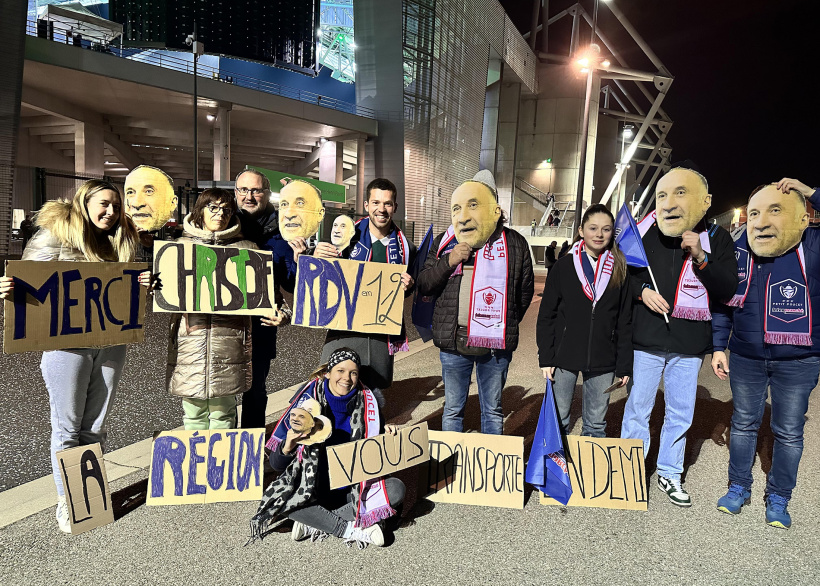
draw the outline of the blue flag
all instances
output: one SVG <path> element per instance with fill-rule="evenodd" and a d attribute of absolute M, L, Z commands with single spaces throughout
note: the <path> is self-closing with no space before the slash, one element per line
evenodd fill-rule
<path fill-rule="evenodd" d="M 621 251 L 624 255 L 629 266 L 640 267 L 648 267 L 649 265 L 643 245 L 642 240 L 635 221 L 628 209 L 626 204 L 624 204 L 618 214 L 615 222 L 616 242 Z"/>
<path fill-rule="evenodd" d="M 565 505 L 568 503 L 573 492 L 567 466 L 556 410 L 551 381 L 547 380 L 546 390 L 534 438 L 531 452 L 526 467 L 525 480 L 546 495 Z"/>
<path fill-rule="evenodd" d="M 432 339 L 432 321 L 436 298 L 420 296 L 417 288 L 414 293 L 414 299 L 412 311 L 412 321 L 424 342 L 426 342 Z M 417 252 L 413 267 L 409 271 L 415 281 L 424 266 L 432 245 L 433 237 L 432 231 L 433 225 L 431 224 Z"/>

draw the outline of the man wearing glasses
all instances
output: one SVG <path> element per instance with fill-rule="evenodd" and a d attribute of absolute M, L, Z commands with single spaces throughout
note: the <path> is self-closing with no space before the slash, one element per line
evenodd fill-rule
<path fill-rule="evenodd" d="M 239 210 L 238 214 L 243 236 L 257 244 L 261 249 L 273 251 L 274 285 L 290 292 L 293 291 L 296 267 L 293 261 L 293 249 L 279 237 L 278 219 L 277 210 L 270 201 L 270 181 L 264 174 L 253 169 L 243 169 L 235 178 L 235 193 Z M 263 325 L 260 317 L 252 315 L 252 373 L 253 379 L 251 387 L 243 394 L 241 424 L 241 428 L 257 428 L 264 427 L 267 401 L 266 380 L 269 374 L 271 361 L 276 357 L 276 344 L 277 328 Z M 279 312 L 280 320 L 284 312 Z"/>

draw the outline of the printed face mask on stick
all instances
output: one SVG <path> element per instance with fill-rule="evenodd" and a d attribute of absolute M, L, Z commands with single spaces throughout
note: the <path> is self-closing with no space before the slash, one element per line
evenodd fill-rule
<path fill-rule="evenodd" d="M 489 239 L 495 230 L 502 213 L 495 196 L 488 184 L 495 185 L 491 173 L 481 170 L 474 180 L 465 182 L 454 191 L 451 201 L 452 222 L 457 242 L 469 244 L 474 249 L 482 247 Z"/>
<path fill-rule="evenodd" d="M 341 215 L 334 220 L 330 237 L 331 242 L 340 252 L 347 248 L 355 233 L 354 221 L 349 216 Z"/>
<path fill-rule="evenodd" d="M 157 168 L 145 165 L 134 168 L 125 178 L 125 204 L 126 212 L 140 229 L 148 231 L 158 230 L 164 226 L 172 216 L 177 207 L 178 199 L 174 192 L 173 181 L 166 173 Z"/>
<path fill-rule="evenodd" d="M 329 419 L 321 414 L 321 405 L 314 399 L 307 399 L 291 411 L 289 418 L 290 428 L 294 431 L 309 435 L 296 443 L 304 445 L 311 445 L 323 442 L 329 437 L 332 431 L 332 427 Z"/>
<path fill-rule="evenodd" d="M 301 180 L 294 180 L 285 185 L 280 191 L 279 214 L 279 226 L 282 237 L 289 242 L 299 237 L 309 238 L 316 234 L 325 212 L 320 193 L 313 185 Z"/>
<path fill-rule="evenodd" d="M 656 192 L 656 211 L 658 227 L 663 234 L 670 237 L 680 237 L 684 232 L 692 230 L 703 217 L 711 204 L 711 196 L 703 179 L 697 174 L 687 169 L 677 168 L 670 171 L 659 180 Z"/>
<path fill-rule="evenodd" d="M 754 254 L 761 257 L 779 257 L 798 245 L 809 222 L 809 218 L 803 197 L 795 191 L 783 193 L 773 184 L 761 189 L 750 198 L 747 208 L 747 234 L 748 242 Z"/>

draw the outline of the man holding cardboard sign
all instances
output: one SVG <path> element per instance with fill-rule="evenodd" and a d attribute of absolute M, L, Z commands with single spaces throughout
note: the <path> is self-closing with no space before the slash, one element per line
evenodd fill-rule
<path fill-rule="evenodd" d="M 455 190 L 451 202 L 453 225 L 434 240 L 432 247 L 437 253 L 428 256 L 418 280 L 420 296 L 437 297 L 432 322 L 434 344 L 440 348 L 445 391 L 445 402 L 442 424 L 443 431 L 462 431 L 464 413 L 474 364 L 476 370 L 481 408 L 481 432 L 501 435 L 503 424 L 501 397 L 512 355 L 518 344 L 518 325 L 530 305 L 534 292 L 534 277 L 529 246 L 521 234 L 503 227 L 504 216 L 498 203 L 494 177 L 485 169 Z"/>
<path fill-rule="evenodd" d="M 352 247 L 340 251 L 334 244 L 322 242 L 317 245 L 314 256 L 326 259 L 334 259 L 349 253 L 347 258 L 351 260 L 400 265 L 413 265 L 417 248 L 392 221 L 397 208 L 397 188 L 390 180 L 378 178 L 368 183 L 364 205 L 369 216 L 356 223 L 356 232 L 351 243 Z M 398 335 L 354 333 L 342 330 L 329 330 L 319 363 L 324 363 L 333 351 L 342 347 L 348 347 L 356 351 L 363 359 L 361 375 L 363 384 L 375 389 L 384 389 L 392 385 L 394 357 L 396 352 L 408 350 L 407 338 L 403 328 Z M 414 282 L 410 274 L 405 271 L 401 274 L 401 286 L 405 296 L 411 295 Z"/>
<path fill-rule="evenodd" d="M 775 442 L 766 488 L 766 523 L 774 527 L 789 528 L 792 522 L 787 507 L 795 485 L 803 448 L 803 432 L 811 393 L 817 383 L 820 372 L 820 288 L 816 280 L 820 270 L 820 235 L 816 229 L 807 229 L 806 197 L 815 210 L 820 206 L 820 192 L 796 180 L 785 178 L 778 183 L 759 187 L 752 193 L 747 206 L 748 224 L 735 243 L 735 254 L 740 282 L 726 309 L 714 314 L 712 369 L 721 380 L 730 379 L 733 401 L 729 466 L 729 491 L 717 503 L 719 511 L 737 515 L 750 500 L 756 446 L 769 388 L 771 393 L 771 426 Z M 732 352 L 727 360 L 726 347 Z"/>

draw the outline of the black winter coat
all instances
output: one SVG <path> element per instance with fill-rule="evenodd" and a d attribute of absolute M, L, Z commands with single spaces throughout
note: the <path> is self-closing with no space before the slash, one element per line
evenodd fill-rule
<path fill-rule="evenodd" d="M 449 266 L 449 252 L 436 259 L 436 254 L 445 233 L 441 233 L 433 242 L 431 251 L 417 280 L 418 294 L 424 296 L 437 296 L 433 318 L 433 339 L 436 346 L 443 350 L 456 351 L 455 339 L 458 319 L 459 292 L 462 276 L 450 277 L 455 268 Z M 517 348 L 519 337 L 519 325 L 532 300 L 534 293 L 534 276 L 529 246 L 525 238 L 516 232 L 502 227 L 494 232 L 488 241 L 493 242 L 501 236 L 501 230 L 505 232 L 509 253 L 508 264 L 509 276 L 507 280 L 507 307 L 505 341 L 505 350 L 512 351 Z"/>
<path fill-rule="evenodd" d="M 669 316 L 670 325 L 665 324 L 663 316 L 647 308 L 643 303 L 639 302 L 634 309 L 633 322 L 633 345 L 635 349 L 648 352 L 666 352 L 697 356 L 712 352 L 712 332 L 711 321 L 699 321 L 676 318 Z M 738 283 L 736 260 L 734 254 L 734 243 L 729 233 L 719 225 L 709 226 L 709 235 L 711 252 L 707 253 L 707 262 L 700 268 L 695 268 L 695 273 L 706 288 L 711 305 L 732 298 Z M 655 222 L 644 235 L 643 242 L 647 257 L 654 274 L 659 292 L 673 310 L 678 283 L 687 254 L 681 248 L 681 237 L 665 237 Z M 652 285 L 648 269 L 632 269 L 633 291 L 639 298 L 644 284 Z M 700 230 L 705 228 L 702 224 Z"/>
<path fill-rule="evenodd" d="M 597 303 L 593 311 L 592 302 L 584 293 L 574 267 L 573 256 L 568 254 L 556 262 L 548 274 L 540 307 L 536 330 L 540 367 L 557 367 L 570 371 L 599 373 L 614 372 L 617 377 L 632 376 L 633 353 L 632 344 L 632 298 L 629 278 L 620 287 L 610 284 Z"/>

